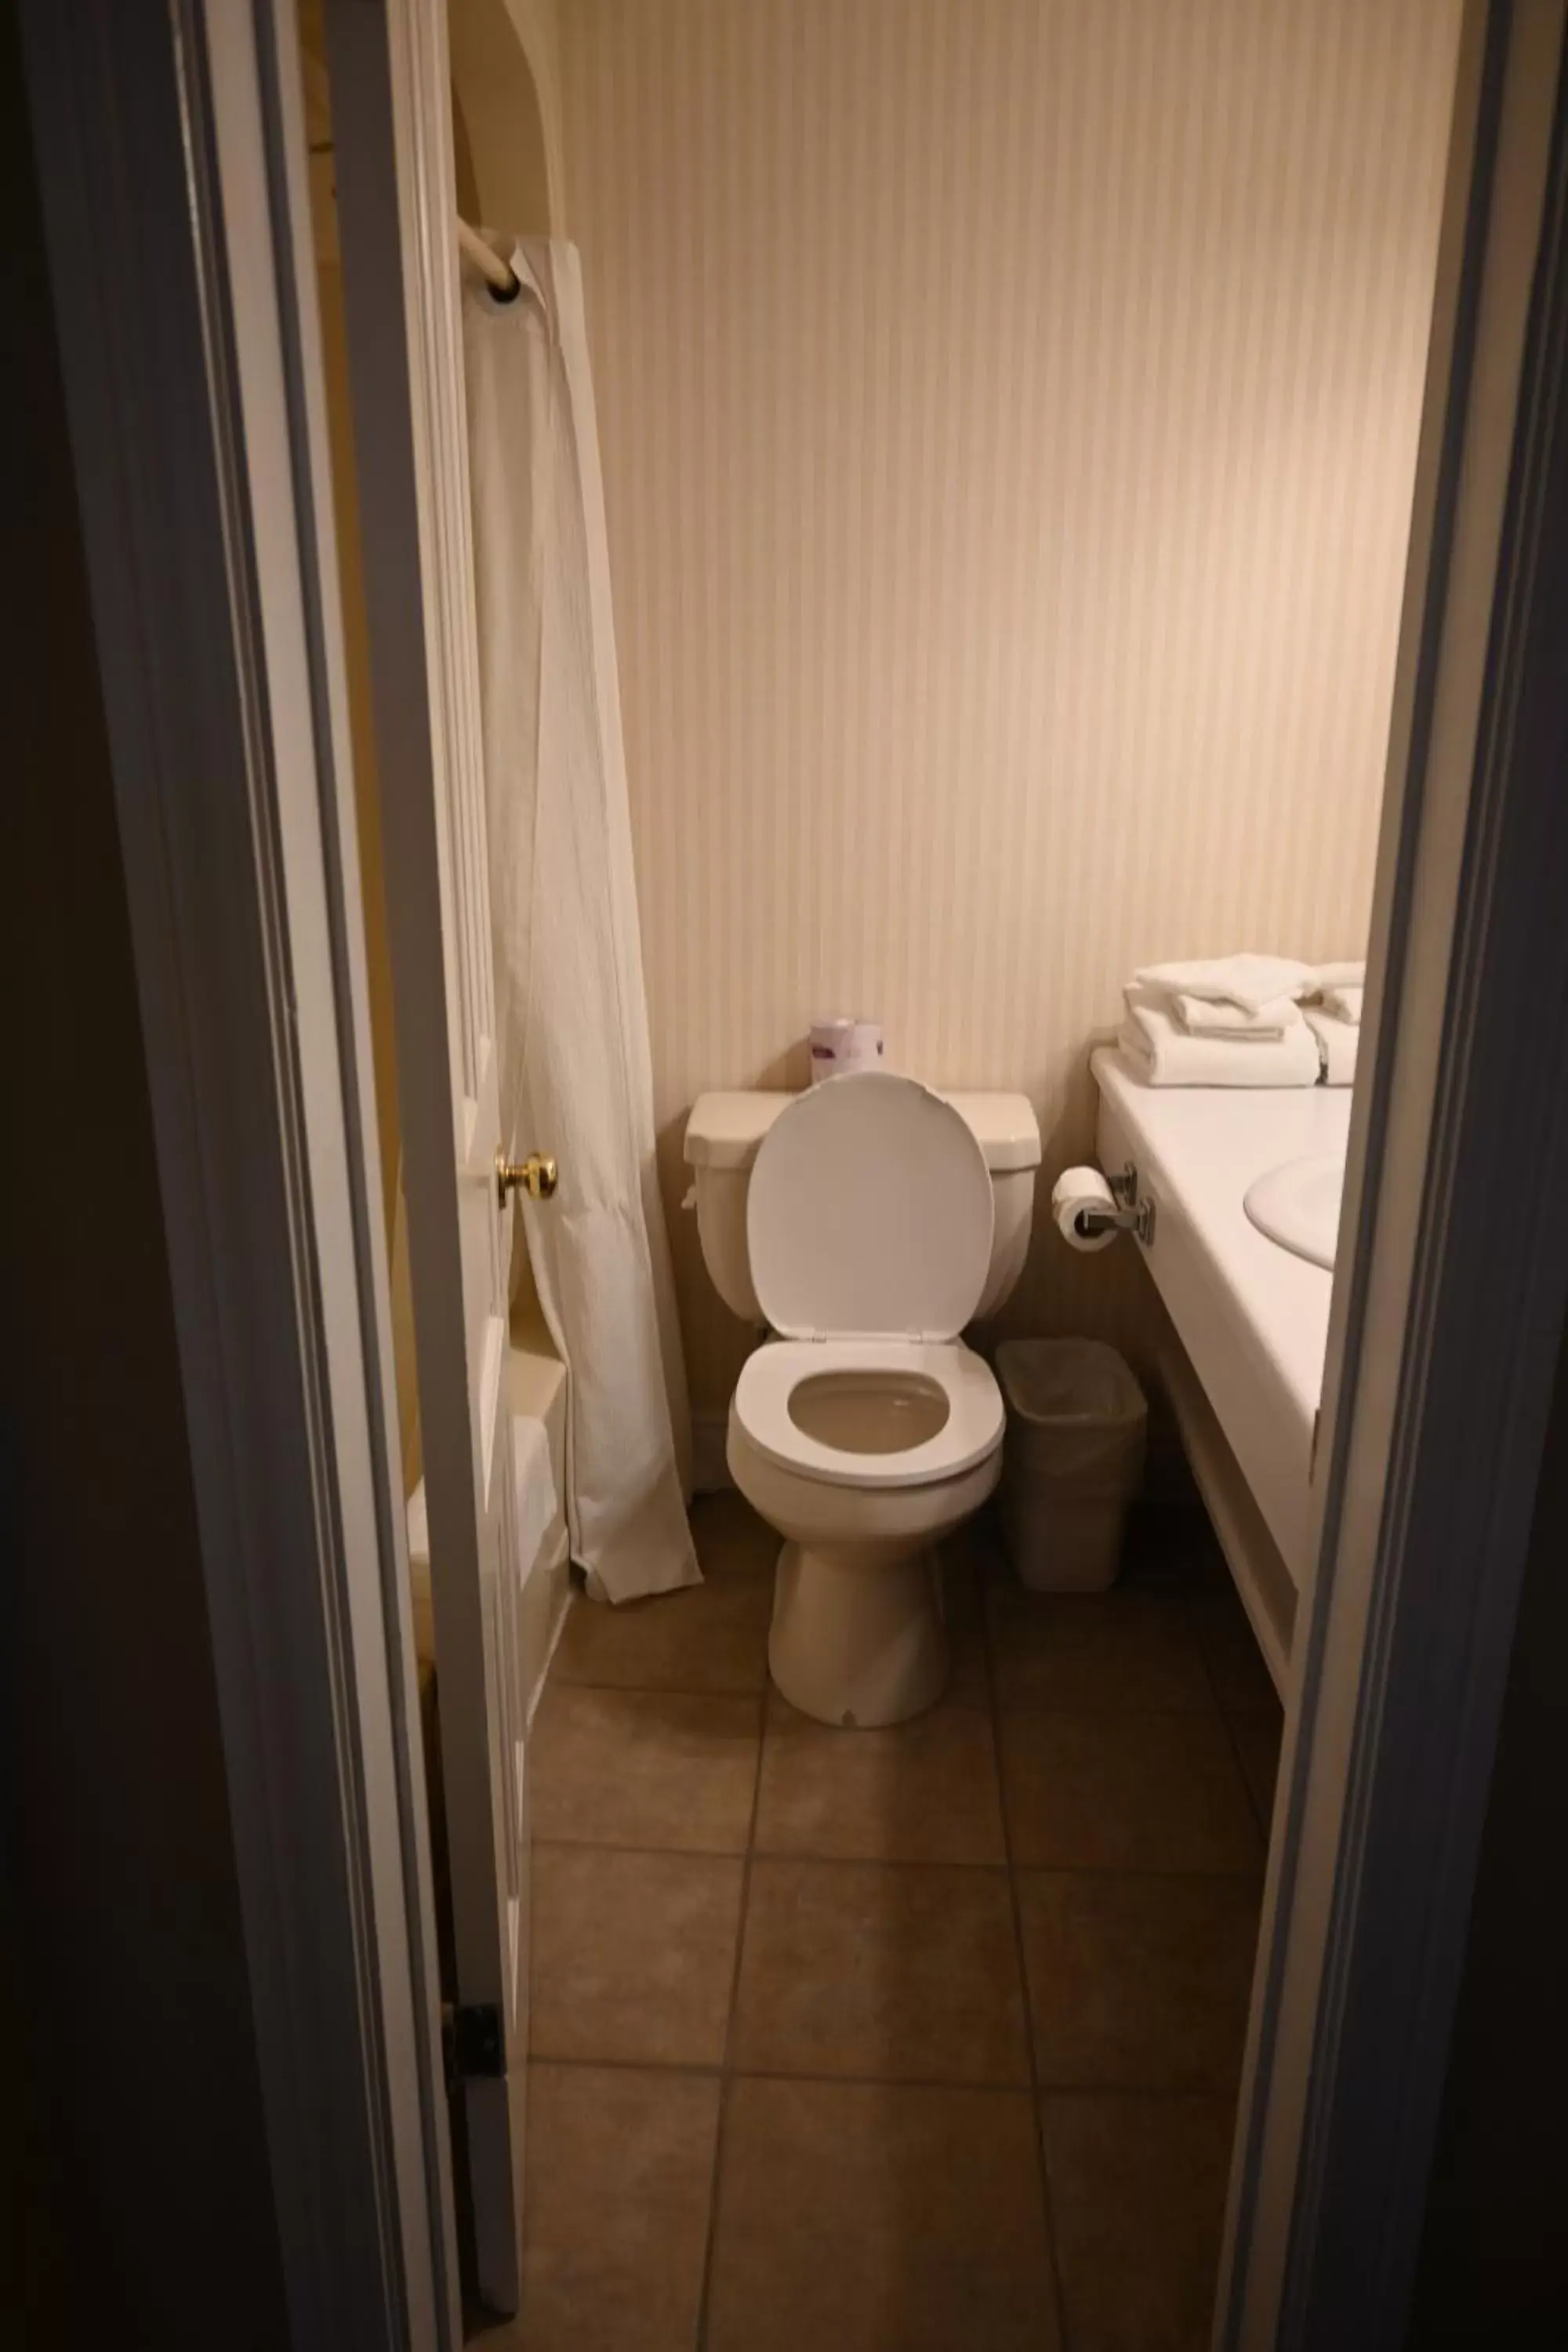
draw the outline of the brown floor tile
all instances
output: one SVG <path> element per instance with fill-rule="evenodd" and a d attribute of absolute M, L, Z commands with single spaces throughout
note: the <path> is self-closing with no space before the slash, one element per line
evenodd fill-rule
<path fill-rule="evenodd" d="M 949 1701 L 908 1723 L 886 1729 L 845 1731 L 824 1726 L 800 1714 L 775 1694 L 767 1713 L 755 1837 L 758 1851 L 818 1857 L 998 1864 L 1006 1861 L 992 1725 L 984 1710 Z"/>
<path fill-rule="evenodd" d="M 1277 1708 L 1270 1714 L 1251 1710 L 1232 1718 L 1231 1732 L 1240 1756 L 1242 1769 L 1267 1840 L 1271 1821 L 1283 1727 L 1281 1712 Z"/>
<path fill-rule="evenodd" d="M 737 1491 L 731 1488 L 699 1496 L 692 1506 L 690 1523 L 703 1576 L 710 1578 L 742 1574 L 771 1577 L 775 1568 L 783 1539 Z"/>
<path fill-rule="evenodd" d="M 1213 1715 L 1012 1711 L 998 1717 L 1005 1796 L 1016 1864 L 1058 1869 L 1175 1871 L 1249 1870 L 1259 1865 L 1263 1853 L 1251 1807 L 1223 1726 Z"/>
<path fill-rule="evenodd" d="M 761 1735 L 762 1702 L 758 1697 L 694 1696 L 667 1693 L 555 1686 L 547 1689 L 535 1720 L 531 1748 L 533 1828 L 536 1838 L 742 1853 L 748 1840 Z"/>
<path fill-rule="evenodd" d="M 1029 2100 L 1018 2093 L 738 2079 L 731 2086 L 722 2149 L 707 2338 L 709 2352 L 804 2352 L 809 2346 L 863 2352 L 1051 2352 L 1058 2345 L 1048 2246 Z"/>
<path fill-rule="evenodd" d="M 1015 1571 L 1006 1549 L 997 1505 L 993 1501 L 957 1531 L 974 1564 L 982 1589 L 996 1583 L 1016 1582 Z"/>
<path fill-rule="evenodd" d="M 515 2333 L 531 2352 L 581 2352 L 585 2345 L 623 2352 L 689 2352 L 695 2339 L 701 2294 L 720 2096 L 720 2080 L 633 2070 L 536 2064 L 531 2068 L 522 2298 Z"/>
<path fill-rule="evenodd" d="M 711 1574 L 703 1584 L 613 1607 L 578 1597 L 570 1609 L 552 1671 L 552 1683 L 697 1692 L 757 1692 L 766 1682 L 766 1648 L 772 1605 L 772 1583 L 762 1575 Z"/>
<path fill-rule="evenodd" d="M 1279 1711 L 1279 1702 L 1271 1676 L 1245 1612 L 1232 1586 L 1222 1591 L 1191 1597 L 1187 1605 L 1220 1708 L 1230 1718 L 1251 1711 L 1269 1715 Z"/>
<path fill-rule="evenodd" d="M 984 1603 L 985 1580 L 984 1551 L 970 1525 L 960 1528 L 941 1548 L 944 1617 L 950 1642 L 950 1675 L 944 1698 L 955 1704 L 989 1706 L 990 1694 L 985 1652 Z"/>
<path fill-rule="evenodd" d="M 1234 2123 L 1234 2105 L 1229 2099 L 1047 2096 L 1042 2103 L 1045 2145 L 1068 2337 L 1073 2352 L 1207 2352 Z"/>
<path fill-rule="evenodd" d="M 1027 2050 L 1010 1893 L 1005 1872 L 756 1859 L 752 1864 L 731 2048 L 732 2062 L 743 2070 L 971 2083 L 1021 2083 L 1027 2080 Z"/>
<path fill-rule="evenodd" d="M 532 1858 L 531 2046 L 534 2056 L 665 2065 L 718 2065 L 723 2059 L 744 1865 L 739 1858 L 625 1853 L 590 1848 L 538 1845 Z"/>
<path fill-rule="evenodd" d="M 1018 1889 L 1038 2078 L 1042 2087 L 1233 2091 L 1240 2072 L 1258 1929 L 1258 1896 L 1255 1880 L 1240 1877 L 1047 1874 L 1020 1873 Z"/>
<path fill-rule="evenodd" d="M 1209 1710 L 1213 1703 L 1201 1654 L 1194 1638 L 1184 1601 L 1179 1595 L 1115 1590 L 1103 1594 L 1043 1595 L 1016 1586 L 994 1588 L 988 1598 L 997 1704 L 1084 1709 L 1148 1709 Z"/>
<path fill-rule="evenodd" d="M 1182 1505 L 1147 1501 L 1131 1509 L 1126 1527 L 1120 1589 L 1183 1593 L 1231 1590 L 1230 1574 L 1214 1529 L 1200 1504 Z"/>

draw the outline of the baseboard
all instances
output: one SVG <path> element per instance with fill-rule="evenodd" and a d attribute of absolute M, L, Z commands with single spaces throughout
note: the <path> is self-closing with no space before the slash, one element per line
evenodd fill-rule
<path fill-rule="evenodd" d="M 732 1487 L 734 1483 L 728 1465 L 726 1452 L 728 1412 L 727 1407 L 693 1407 L 691 1418 L 692 1438 L 692 1479 L 694 1493 L 718 1492 Z"/>

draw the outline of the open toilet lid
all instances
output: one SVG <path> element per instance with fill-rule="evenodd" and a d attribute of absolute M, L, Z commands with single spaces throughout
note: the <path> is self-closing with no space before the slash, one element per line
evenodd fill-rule
<path fill-rule="evenodd" d="M 814 1087 L 780 1113 L 760 1147 L 751 1178 L 747 1212 L 749 1256 L 756 1297 L 772 1329 L 787 1337 L 908 1336 L 950 1340 L 964 1328 L 983 1296 L 990 1263 L 994 1220 L 994 1188 L 980 1143 L 960 1112 L 920 1083 L 891 1073 L 840 1075 Z"/>

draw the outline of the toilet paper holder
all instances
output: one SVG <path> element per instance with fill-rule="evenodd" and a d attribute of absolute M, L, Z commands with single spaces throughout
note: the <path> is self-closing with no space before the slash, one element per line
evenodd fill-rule
<path fill-rule="evenodd" d="M 1117 1205 L 1113 1211 L 1089 1206 L 1080 1210 L 1075 1223 L 1086 1237 L 1110 1231 L 1131 1231 L 1145 1247 L 1152 1243 L 1156 1209 L 1152 1197 L 1139 1198 L 1139 1177 L 1135 1163 L 1129 1160 L 1119 1174 L 1108 1174 L 1107 1181 Z"/>

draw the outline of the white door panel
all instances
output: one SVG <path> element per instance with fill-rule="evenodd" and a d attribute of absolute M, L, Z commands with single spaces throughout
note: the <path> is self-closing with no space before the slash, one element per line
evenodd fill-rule
<path fill-rule="evenodd" d="M 458 299 L 446 11 L 438 0 L 330 0 L 327 13 L 338 197 L 383 821 L 455 1950 L 459 2051 L 481 2051 L 489 2021 L 490 2058 L 463 2074 L 456 2114 L 467 2137 L 479 2294 L 497 2311 L 516 2308 L 521 2182 L 527 1949 L 525 1717 L 516 1652 L 518 1569 L 507 1370 L 510 1211 L 497 1192 L 496 1160 L 501 1138 Z"/>

